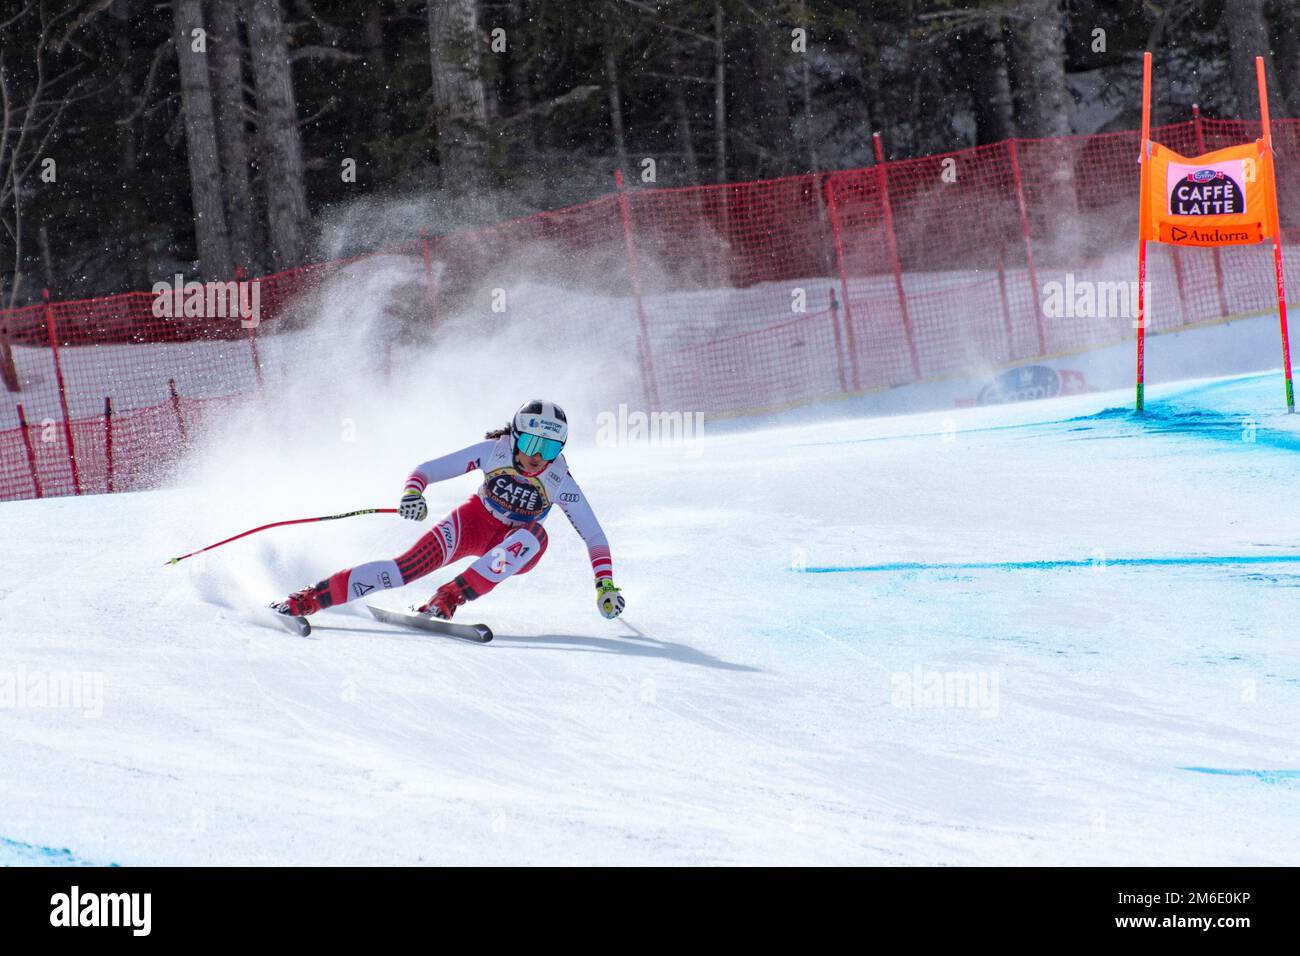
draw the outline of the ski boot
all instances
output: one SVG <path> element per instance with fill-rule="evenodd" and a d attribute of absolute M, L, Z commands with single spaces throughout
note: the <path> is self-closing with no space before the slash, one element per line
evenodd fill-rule
<path fill-rule="evenodd" d="M 427 613 L 441 620 L 450 620 L 454 614 L 455 609 L 466 602 L 467 598 L 458 580 L 454 580 L 441 586 L 425 604 L 415 609 L 419 613 Z"/>

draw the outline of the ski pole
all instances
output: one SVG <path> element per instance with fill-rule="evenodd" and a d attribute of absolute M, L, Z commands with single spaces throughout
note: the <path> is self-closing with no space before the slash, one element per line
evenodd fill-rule
<path fill-rule="evenodd" d="M 396 514 L 399 509 L 389 508 L 371 508 L 333 515 L 287 520 L 263 525 L 241 533 L 190 553 L 173 558 L 164 564 L 174 565 L 181 561 L 193 556 L 216 548 L 252 534 L 275 527 L 298 524 L 332 520 L 368 514 Z"/>

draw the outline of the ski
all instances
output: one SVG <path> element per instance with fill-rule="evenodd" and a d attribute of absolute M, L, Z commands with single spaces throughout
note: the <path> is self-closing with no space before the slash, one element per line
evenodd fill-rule
<path fill-rule="evenodd" d="M 481 624 L 466 625 L 453 623 L 411 610 L 405 612 L 388 610 L 368 605 L 367 608 L 376 619 L 384 623 L 417 629 L 484 644 L 493 641 L 493 633 L 488 626 Z"/>
<path fill-rule="evenodd" d="M 274 603 L 267 607 L 269 607 L 277 622 L 283 627 L 300 637 L 308 637 L 311 632 L 311 625 L 305 617 L 288 615 L 280 612 Z"/>

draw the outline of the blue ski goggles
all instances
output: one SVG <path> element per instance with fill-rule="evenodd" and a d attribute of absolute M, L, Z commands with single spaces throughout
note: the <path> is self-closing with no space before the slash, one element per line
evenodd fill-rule
<path fill-rule="evenodd" d="M 530 456 L 538 453 L 545 461 L 553 461 L 558 457 L 564 446 L 563 441 L 525 433 L 521 433 L 516 437 L 515 446 L 520 453 Z"/>

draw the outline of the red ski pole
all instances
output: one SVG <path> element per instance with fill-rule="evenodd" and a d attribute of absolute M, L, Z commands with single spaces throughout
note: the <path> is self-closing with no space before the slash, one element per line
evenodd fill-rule
<path fill-rule="evenodd" d="M 181 561 L 193 556 L 216 548 L 252 534 L 275 527 L 305 523 L 333 520 L 367 514 L 396 514 L 399 509 L 389 508 L 371 508 L 333 515 L 298 519 L 275 522 L 251 529 L 190 553 L 170 559 L 166 564 L 174 565 Z"/>

